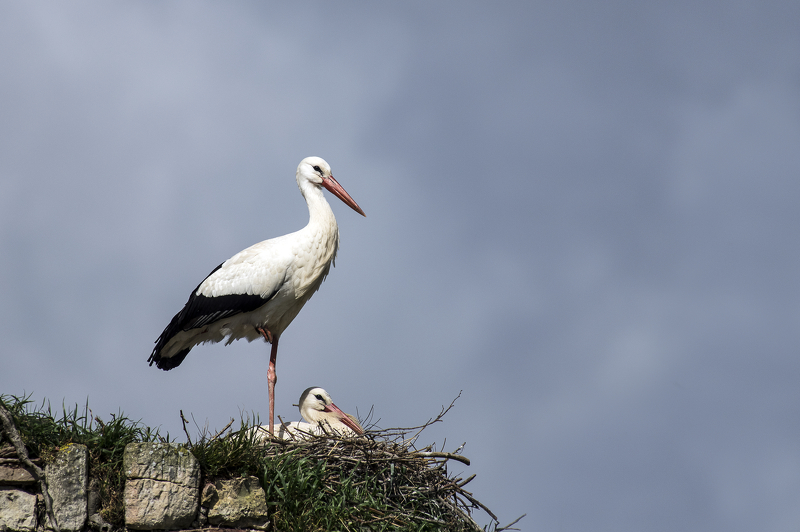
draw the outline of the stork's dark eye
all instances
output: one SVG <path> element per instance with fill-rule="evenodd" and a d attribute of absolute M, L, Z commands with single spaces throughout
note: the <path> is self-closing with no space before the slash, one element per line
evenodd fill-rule
<path fill-rule="evenodd" d="M 315 397 L 318 400 L 324 402 L 323 396 L 320 395 L 322 394 L 316 394 Z"/>
<path fill-rule="evenodd" d="M 321 173 L 321 170 L 319 166 L 318 165 L 312 166 L 314 167 L 312 168 L 316 171 Z M 317 396 L 318 398 L 320 397 L 318 396 Z"/>

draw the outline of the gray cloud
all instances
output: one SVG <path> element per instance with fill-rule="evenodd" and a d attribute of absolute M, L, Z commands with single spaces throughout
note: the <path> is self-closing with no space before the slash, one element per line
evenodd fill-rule
<path fill-rule="evenodd" d="M 198 347 L 180 368 L 167 374 L 146 365 L 152 343 L 200 279 L 223 260 L 252 243 L 297 230 L 308 216 L 292 176 L 301 157 L 321 155 L 369 216 L 364 220 L 333 200 L 343 240 L 336 269 L 281 339 L 277 413 L 294 420 L 296 399 L 306 386 L 323 385 L 346 411 L 374 409 L 382 426 L 417 425 L 464 391 L 454 410 L 427 437 L 452 449 L 466 441 L 475 494 L 507 522 L 527 511 L 522 529 L 781 531 L 798 527 L 798 451 L 798 253 L 800 38 L 797 6 L 779 2 L 533 5 L 525 3 L 367 6 L 345 3 L 278 7 L 252 3 L 0 4 L 0 255 L 0 318 L 6 326 L 0 391 L 92 406 L 96 415 L 123 412 L 180 436 L 179 408 L 218 428 L 241 411 L 266 411 L 267 348 L 261 343 Z"/>

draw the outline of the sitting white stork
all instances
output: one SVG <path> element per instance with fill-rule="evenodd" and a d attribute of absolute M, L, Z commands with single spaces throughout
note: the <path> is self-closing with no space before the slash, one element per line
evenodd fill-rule
<path fill-rule="evenodd" d="M 277 379 L 275 368 L 279 338 L 304 305 L 319 288 L 334 262 L 339 242 L 339 232 L 335 217 L 321 190 L 323 186 L 362 216 L 363 211 L 332 175 L 329 163 L 318 157 L 309 157 L 301 160 L 296 173 L 297 183 L 309 209 L 309 222 L 302 230 L 258 243 L 238 253 L 213 270 L 193 291 L 183 309 L 175 315 L 156 341 L 155 348 L 147 361 L 165 371 L 180 365 L 193 346 L 208 342 L 215 343 L 227 339 L 226 345 L 243 338 L 249 341 L 261 337 L 272 344 L 268 373 L 269 412 L 270 433 L 274 426 L 274 387 Z"/>
<path fill-rule="evenodd" d="M 331 430 L 345 435 L 363 434 L 364 430 L 355 417 L 345 413 L 335 405 L 327 391 L 319 387 L 310 387 L 303 392 L 298 403 L 301 415 L 307 421 L 325 431 Z"/>
<path fill-rule="evenodd" d="M 294 422 L 284 423 L 277 427 L 276 437 L 283 439 L 296 439 L 301 440 L 311 435 L 337 434 L 343 436 L 355 436 L 365 433 L 355 417 L 345 413 L 335 405 L 327 391 L 319 387 L 310 387 L 302 393 L 298 405 L 302 416 L 307 422 Z M 258 427 L 257 430 L 263 433 L 264 427 Z M 273 434 L 272 429 L 269 434 Z"/>

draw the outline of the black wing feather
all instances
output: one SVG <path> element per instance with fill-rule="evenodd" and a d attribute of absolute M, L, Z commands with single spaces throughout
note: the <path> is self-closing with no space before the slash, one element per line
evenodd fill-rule
<path fill-rule="evenodd" d="M 155 347 L 148 360 L 151 366 L 154 362 L 159 369 L 167 370 L 172 369 L 180 364 L 192 348 L 183 350 L 168 358 L 161 356 L 161 351 L 168 342 L 180 332 L 202 327 L 222 319 L 241 313 L 253 311 L 268 302 L 274 294 L 264 297 L 258 295 L 236 294 L 212 297 L 196 294 L 199 288 L 205 280 L 222 267 L 221 263 L 193 290 L 183 309 L 175 315 L 156 341 Z"/>

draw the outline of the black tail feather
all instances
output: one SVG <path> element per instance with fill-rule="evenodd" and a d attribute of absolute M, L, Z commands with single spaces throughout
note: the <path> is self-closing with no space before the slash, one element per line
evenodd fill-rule
<path fill-rule="evenodd" d="M 191 350 L 191 348 L 187 348 L 168 358 L 159 356 L 155 348 L 148 360 L 151 366 L 155 363 L 158 368 L 164 370 L 169 370 L 174 368 L 181 364 L 184 359 Z"/>

